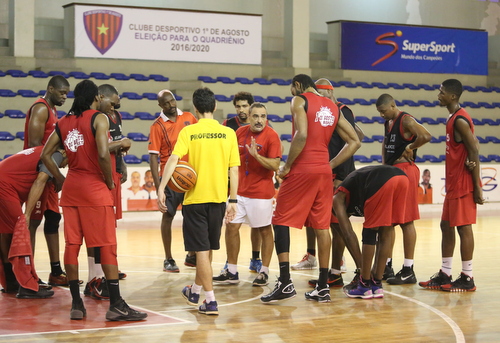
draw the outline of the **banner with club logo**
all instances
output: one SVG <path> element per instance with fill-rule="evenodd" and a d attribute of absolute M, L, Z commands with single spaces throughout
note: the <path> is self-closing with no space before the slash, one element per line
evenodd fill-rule
<path fill-rule="evenodd" d="M 258 15 L 230 14 L 158 9 L 148 9 L 128 7 L 75 5 L 75 57 L 176 61 L 251 64 L 261 64 L 262 36 L 262 18 Z"/>

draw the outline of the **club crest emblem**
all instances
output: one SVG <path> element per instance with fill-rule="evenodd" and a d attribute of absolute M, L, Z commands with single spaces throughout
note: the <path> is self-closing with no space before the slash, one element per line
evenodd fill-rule
<path fill-rule="evenodd" d="M 123 21 L 123 15 L 117 12 L 109 10 L 100 9 L 98 10 L 93 10 L 84 12 L 83 15 L 84 24 L 88 37 L 98 51 L 103 55 L 111 48 L 117 39 L 120 33 Z"/>

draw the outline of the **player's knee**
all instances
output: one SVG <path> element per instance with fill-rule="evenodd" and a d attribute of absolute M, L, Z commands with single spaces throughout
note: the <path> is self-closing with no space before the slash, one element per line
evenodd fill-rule
<path fill-rule="evenodd" d="M 61 214 L 59 213 L 54 212 L 50 210 L 46 210 L 44 214 L 45 219 L 44 228 L 44 233 L 47 234 L 54 234 L 58 233 L 59 225 L 61 218 Z"/>
<path fill-rule="evenodd" d="M 375 230 L 370 229 L 366 228 L 363 228 L 362 235 L 362 243 L 364 244 L 371 245 L 375 245 L 377 241 L 377 231 Z"/>
<path fill-rule="evenodd" d="M 117 246 L 115 245 L 109 245 L 111 246 L 106 246 L 100 247 L 100 254 L 101 264 L 104 265 L 118 265 L 117 260 Z"/>
<path fill-rule="evenodd" d="M 73 244 L 67 243 L 65 247 L 64 258 L 64 262 L 65 264 L 74 265 L 78 265 L 78 256 L 81 245 L 77 244 Z"/>
<path fill-rule="evenodd" d="M 276 225 L 274 226 L 275 246 L 277 254 L 289 252 L 290 248 L 290 237 L 289 228 L 285 226 Z"/>

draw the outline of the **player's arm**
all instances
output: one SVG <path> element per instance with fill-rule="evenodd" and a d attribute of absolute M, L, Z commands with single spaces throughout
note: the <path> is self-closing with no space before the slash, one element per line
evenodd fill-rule
<path fill-rule="evenodd" d="M 403 127 L 405 131 L 411 133 L 411 135 L 416 137 L 415 141 L 407 145 L 404 152 L 402 153 L 402 157 L 409 161 L 413 161 L 413 150 L 417 149 L 430 141 L 432 137 L 430 133 L 424 126 L 420 124 L 413 118 L 409 116 L 405 116 L 403 119 Z"/>
<path fill-rule="evenodd" d="M 305 100 L 299 96 L 295 96 L 291 102 L 291 112 L 293 117 L 294 125 L 296 130 L 294 133 L 291 143 L 287 160 L 285 164 L 282 168 L 279 173 L 279 177 L 284 178 L 288 174 L 295 159 L 299 156 L 303 149 L 306 143 L 308 127 L 307 116 L 304 106 L 305 106 Z"/>
<path fill-rule="evenodd" d="M 229 174 L 230 194 L 229 199 L 237 199 L 238 181 L 238 170 L 239 166 L 234 166 L 229 168 Z M 237 203 L 229 202 L 226 211 L 225 220 L 226 224 L 230 222 L 235 218 L 237 211 Z"/>
<path fill-rule="evenodd" d="M 360 140 L 360 143 L 364 138 L 365 137 L 364 133 L 360 127 L 356 124 L 354 124 L 354 128 L 359 140 Z"/>
<path fill-rule="evenodd" d="M 52 156 L 61 145 L 61 141 L 59 135 L 55 129 L 50 136 L 48 140 L 42 150 L 40 158 L 47 169 L 53 176 L 53 180 L 55 187 L 56 192 L 60 191 L 64 182 L 65 178 L 55 161 L 52 158 Z"/>
<path fill-rule="evenodd" d="M 161 212 L 164 213 L 167 211 L 165 191 L 165 188 L 177 165 L 180 157 L 174 154 L 172 154 L 167 161 L 163 171 L 162 179 L 157 189 L 157 196 L 158 194 L 157 200 L 158 206 Z"/>
<path fill-rule="evenodd" d="M 343 141 L 346 143 L 339 153 L 330 161 L 330 165 L 332 169 L 336 168 L 339 165 L 351 157 L 360 148 L 361 144 L 359 139 L 354 129 L 351 124 L 347 121 L 343 115 L 340 115 L 337 125 L 336 130 Z"/>
<path fill-rule="evenodd" d="M 461 118 L 457 118 L 454 125 L 455 139 L 458 141 L 462 141 L 466 148 L 468 156 L 468 160 L 475 163 L 475 167 L 471 171 L 473 182 L 474 189 L 473 194 L 475 203 L 479 204 L 483 204 L 484 202 L 482 191 L 480 171 L 479 151 L 478 144 L 476 144 L 476 139 L 467 121 Z"/>
<path fill-rule="evenodd" d="M 259 154 L 257 149 L 257 145 L 254 137 L 251 137 L 251 142 L 250 146 L 246 145 L 246 147 L 248 150 L 251 156 L 253 156 L 264 168 L 275 171 L 278 170 L 280 163 L 280 159 L 279 157 L 273 158 L 266 157 Z"/>
<path fill-rule="evenodd" d="M 158 154 L 152 153 L 150 151 L 150 158 L 149 163 L 156 190 L 157 189 L 158 191 L 160 183 L 159 175 L 159 171 Z"/>
<path fill-rule="evenodd" d="M 110 142 L 109 145 L 109 152 L 111 153 L 128 152 L 131 146 L 131 141 L 129 138 L 125 137 L 119 140 Z"/>
<path fill-rule="evenodd" d="M 122 184 L 126 182 L 128 177 L 127 165 L 126 164 L 123 158 L 121 160 L 121 165 L 122 175 L 121 180 L 120 180 Z"/>
<path fill-rule="evenodd" d="M 37 202 L 40 198 L 44 190 L 46 183 L 49 179 L 49 175 L 44 172 L 39 172 L 37 177 L 30 190 L 25 206 L 25 213 L 24 211 L 25 217 L 29 220 L 30 216 Z"/>
<path fill-rule="evenodd" d="M 42 104 L 37 104 L 32 107 L 28 127 L 28 147 L 32 147 L 41 146 L 45 130 L 45 126 L 49 116 L 48 108 Z"/>
<path fill-rule="evenodd" d="M 98 156 L 98 161 L 101 171 L 103 174 L 105 183 L 110 190 L 115 188 L 112 173 L 112 169 L 110 156 L 109 149 L 108 137 L 109 125 L 108 117 L 100 112 L 95 118 L 94 123 L 95 134 L 95 138 L 97 146 Z"/>

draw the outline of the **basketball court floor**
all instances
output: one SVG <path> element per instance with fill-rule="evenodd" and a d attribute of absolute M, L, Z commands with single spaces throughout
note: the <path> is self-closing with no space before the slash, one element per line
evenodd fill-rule
<path fill-rule="evenodd" d="M 120 282 L 122 295 L 131 306 L 149 313 L 147 320 L 139 322 L 107 322 L 104 317 L 109 303 L 86 297 L 87 318 L 81 321 L 70 321 L 69 316 L 71 298 L 67 288 L 56 288 L 53 298 L 36 300 L 17 299 L 11 294 L 0 294 L 0 342 L 238 342 L 316 342 L 327 341 L 350 342 L 364 341 L 379 342 L 491 342 L 500 341 L 500 297 L 497 297 L 500 236 L 500 204 L 487 204 L 480 209 L 478 223 L 474 227 L 475 236 L 474 273 L 477 291 L 469 293 L 448 293 L 423 289 L 416 285 L 391 286 L 384 283 L 385 295 L 383 299 L 364 300 L 347 298 L 340 289 L 331 289 L 332 302 L 323 304 L 304 300 L 303 294 L 310 289 L 306 281 L 317 276 L 318 270 L 293 271 L 292 275 L 298 296 L 283 303 L 263 304 L 258 299 L 274 287 L 278 264 L 276 256 L 271 261 L 270 284 L 264 288 L 251 286 L 256 274 L 247 271 L 251 251 L 248 226 L 242 226 L 239 266 L 240 283 L 236 285 L 216 285 L 215 292 L 219 306 L 219 316 L 200 315 L 195 308 L 187 305 L 180 292 L 184 286 L 192 283 L 195 269 L 183 266 L 184 256 L 180 212 L 174 222 L 173 243 L 174 256 L 180 268 L 180 273 L 174 274 L 162 272 L 163 251 L 159 229 L 160 214 L 152 212 L 144 213 L 129 213 L 120 221 L 117 233 L 120 270 L 127 272 L 127 278 Z M 424 281 L 440 269 L 440 232 L 439 227 L 440 205 L 424 205 L 421 209 L 422 219 L 416 223 L 418 236 L 415 264 L 415 272 L 419 281 Z M 35 262 L 39 276 L 47 281 L 49 268 L 46 244 L 40 229 L 37 239 Z M 298 262 L 306 251 L 305 231 L 292 229 L 291 263 Z M 403 261 L 401 229 L 397 228 L 394 255 L 394 270 L 398 271 Z M 225 261 L 225 246 L 222 238 L 222 249 L 214 253 L 214 275 L 219 273 Z M 348 272 L 343 275 L 345 284 L 353 278 L 354 263 L 346 251 Z M 87 260 L 84 248 L 80 257 L 81 279 L 87 281 Z M 461 266 L 457 245 L 453 267 L 453 277 L 458 276 Z M 354 219 L 354 226 L 359 238 L 361 230 L 361 219 Z"/>

